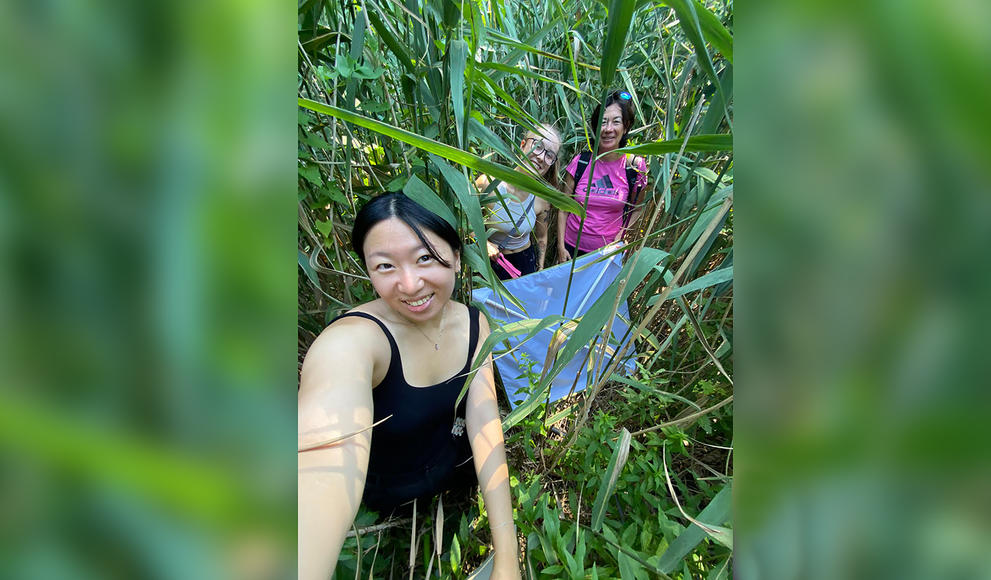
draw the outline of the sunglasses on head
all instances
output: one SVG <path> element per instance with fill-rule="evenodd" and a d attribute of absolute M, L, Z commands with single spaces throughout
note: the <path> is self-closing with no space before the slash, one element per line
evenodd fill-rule
<path fill-rule="evenodd" d="M 614 98 L 617 98 L 621 100 L 627 101 L 632 99 L 632 97 L 630 93 L 626 91 L 619 91 L 621 92 L 614 93 Z"/>

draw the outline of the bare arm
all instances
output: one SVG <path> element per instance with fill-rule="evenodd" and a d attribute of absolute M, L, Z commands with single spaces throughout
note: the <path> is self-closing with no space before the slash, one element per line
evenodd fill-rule
<path fill-rule="evenodd" d="M 367 472 L 373 416 L 372 387 L 374 360 L 368 349 L 354 348 L 376 338 L 364 322 L 345 318 L 323 332 L 310 348 L 303 365 L 298 400 L 298 444 L 300 450 L 311 448 L 336 438 L 367 429 L 340 442 L 298 453 L 298 578 L 326 580 L 332 575 L 347 531 L 351 526 L 361 499 Z"/>
<path fill-rule="evenodd" d="M 534 231 L 537 242 L 537 269 L 541 271 L 544 267 L 548 233 L 548 224 L 550 213 L 550 204 L 545 200 L 538 198 L 535 202 L 535 210 L 537 219 L 534 227 Z"/>
<path fill-rule="evenodd" d="M 572 259 L 565 247 L 565 234 L 567 217 L 569 213 L 563 210 L 558 210 L 558 216 L 557 251 L 558 255 L 557 259 L 557 263 L 562 263 Z M 574 178 L 569 174 L 565 172 L 565 186 L 564 191 L 569 195 L 574 197 L 574 191 L 575 187 Z"/>
<path fill-rule="evenodd" d="M 473 379 L 467 395 L 466 425 L 472 449 L 475 467 L 489 519 L 493 541 L 495 565 L 492 579 L 520 579 L 519 555 L 519 549 L 514 522 L 508 467 L 506 460 L 502 424 L 497 405 L 491 358 L 489 357 Z M 480 323 L 479 344 L 489 335 L 487 320 L 482 317 Z"/>

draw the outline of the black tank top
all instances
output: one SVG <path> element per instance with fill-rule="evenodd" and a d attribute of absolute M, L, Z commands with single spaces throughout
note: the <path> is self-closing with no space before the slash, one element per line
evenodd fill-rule
<path fill-rule="evenodd" d="M 420 387 L 410 385 L 405 378 L 398 345 L 386 325 L 375 317 L 363 312 L 351 312 L 338 317 L 357 316 L 377 323 L 388 339 L 391 353 L 389 366 L 384 378 L 373 390 L 374 422 L 391 417 L 373 428 L 364 502 L 374 509 L 395 506 L 418 497 L 428 497 L 446 489 L 456 468 L 471 459 L 471 449 L 465 429 L 465 414 L 467 394 L 455 410 L 455 403 L 465 383 L 478 340 L 478 310 L 469 306 L 469 338 L 467 359 L 462 369 L 449 379 L 435 385 Z"/>

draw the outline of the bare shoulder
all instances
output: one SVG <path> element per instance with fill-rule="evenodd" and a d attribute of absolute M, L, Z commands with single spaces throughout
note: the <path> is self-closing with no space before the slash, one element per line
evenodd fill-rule
<path fill-rule="evenodd" d="M 301 447 L 363 429 L 371 424 L 373 403 L 372 397 L 377 361 L 390 356 L 387 339 L 375 322 L 359 317 L 348 317 L 335 321 L 322 332 L 308 350 L 301 371 L 298 398 L 298 427 Z"/>
<path fill-rule="evenodd" d="M 323 330 L 308 350 L 301 369 L 300 390 L 301 396 L 307 390 L 332 388 L 336 385 L 342 385 L 353 380 L 364 380 L 367 374 L 369 381 L 376 362 L 382 355 L 389 356 L 388 340 L 377 323 L 369 319 L 357 316 L 348 316 L 335 321 Z M 350 312 L 364 312 L 360 308 Z M 328 380 L 332 377 L 342 380 Z"/>

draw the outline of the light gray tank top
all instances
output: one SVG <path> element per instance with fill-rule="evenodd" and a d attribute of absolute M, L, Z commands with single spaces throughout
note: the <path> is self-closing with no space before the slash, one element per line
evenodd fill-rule
<path fill-rule="evenodd" d="M 524 248 L 529 242 L 529 237 L 534 225 L 536 218 L 535 210 L 532 202 L 535 201 L 532 194 L 523 202 L 517 201 L 516 197 L 507 192 L 504 183 L 499 183 L 497 188 L 502 195 L 506 208 L 503 207 L 503 203 L 498 201 L 493 204 L 492 211 L 486 221 L 487 225 L 497 230 L 491 234 L 489 240 L 504 250 L 512 251 Z M 506 211 L 507 207 L 509 211 L 508 216 Z"/>

